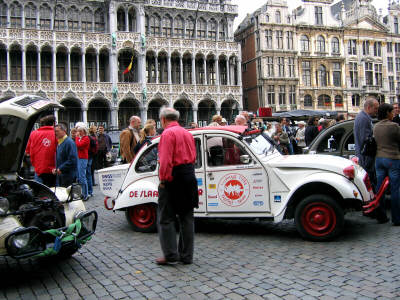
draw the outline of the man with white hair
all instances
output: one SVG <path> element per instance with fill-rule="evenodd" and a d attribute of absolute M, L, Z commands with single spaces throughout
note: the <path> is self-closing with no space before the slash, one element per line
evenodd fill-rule
<path fill-rule="evenodd" d="M 194 222 L 193 209 L 198 206 L 198 191 L 194 165 L 196 158 L 196 149 L 194 139 L 191 133 L 179 125 L 179 112 L 172 108 L 165 107 L 160 110 L 160 118 L 162 126 L 164 129 L 158 146 L 159 156 L 159 185 L 158 190 L 159 194 L 158 203 L 158 232 L 161 246 L 164 256 L 155 260 L 158 265 L 176 264 L 179 261 L 185 264 L 191 264 L 193 260 L 194 244 Z M 177 215 L 180 224 L 179 229 L 179 244 L 177 246 L 175 220 Z"/>
<path fill-rule="evenodd" d="M 130 119 L 130 123 L 129 127 L 123 130 L 120 135 L 120 152 L 124 162 L 127 163 L 131 163 L 135 156 L 134 149 L 137 143 L 140 139 L 139 136 L 139 132 L 141 124 L 141 119 L 137 116 L 132 116 Z"/>
<path fill-rule="evenodd" d="M 242 115 L 237 115 L 235 119 L 235 125 L 245 126 L 247 125 L 246 121 L 247 122 L 246 118 Z"/>

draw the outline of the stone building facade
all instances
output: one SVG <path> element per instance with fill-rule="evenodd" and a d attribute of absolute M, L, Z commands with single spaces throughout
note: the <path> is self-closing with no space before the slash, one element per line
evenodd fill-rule
<path fill-rule="evenodd" d="M 363 100 L 366 95 L 374 95 L 381 101 L 391 102 L 398 101 L 400 93 L 400 36 L 399 31 L 400 5 L 394 2 L 389 4 L 389 15 L 383 18 L 382 13 L 376 11 L 370 0 L 343 0 L 333 5 L 334 0 L 303 0 L 302 5 L 289 13 L 286 0 L 268 0 L 265 5 L 244 20 L 235 33 L 235 39 L 242 44 L 243 76 L 253 76 L 259 79 L 251 85 L 244 78 L 243 85 L 243 94 L 245 106 L 254 110 L 261 106 L 270 106 L 275 111 L 293 109 L 309 109 L 334 110 L 352 115 L 356 114 L 362 107 Z M 259 61 L 257 68 L 249 73 L 245 66 Z M 289 32 L 293 32 L 294 41 L 292 50 L 288 39 Z M 291 73 L 289 61 L 294 61 L 295 72 Z M 296 91 L 294 97 L 287 93 L 287 89 Z M 285 73 L 284 78 L 279 77 L 281 67 Z M 279 57 L 283 57 L 284 66 L 280 67 Z M 250 40 L 254 42 L 254 47 L 250 46 Z M 273 49 L 268 48 L 271 40 Z M 283 49 L 279 49 L 279 44 L 283 44 Z M 252 57 L 249 53 L 255 53 Z"/>
<path fill-rule="evenodd" d="M 241 72 L 241 60 L 240 47 L 233 39 L 233 21 L 237 14 L 237 6 L 228 1 L 212 0 L 158 0 L 50 1 L 0 0 L 0 98 L 6 98 L 27 93 L 42 95 L 59 101 L 66 108 L 57 112 L 58 121 L 65 123 L 70 127 L 79 120 L 93 124 L 103 124 L 110 128 L 126 128 L 130 115 L 140 115 L 143 121 L 149 118 L 157 119 L 161 105 L 173 106 L 181 112 L 181 120 L 185 125 L 192 121 L 202 124 L 209 122 L 212 115 L 219 112 L 230 121 L 242 107 Z M 132 64 L 129 72 L 123 72 Z"/>

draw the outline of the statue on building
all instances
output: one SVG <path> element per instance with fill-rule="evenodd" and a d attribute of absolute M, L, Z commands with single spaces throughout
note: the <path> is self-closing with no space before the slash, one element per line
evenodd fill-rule
<path fill-rule="evenodd" d="M 113 48 L 117 47 L 116 46 L 116 34 L 114 31 L 111 35 L 111 37 L 112 43 L 111 43 Z"/>
<path fill-rule="evenodd" d="M 117 105 L 118 101 L 118 90 L 117 86 L 114 86 L 112 90 L 112 98 L 114 105 Z"/>
<path fill-rule="evenodd" d="M 146 37 L 142 32 L 141 37 L 141 44 L 142 48 L 145 48 L 146 46 Z"/>
<path fill-rule="evenodd" d="M 142 94 L 143 103 L 145 103 L 147 100 L 147 88 L 145 87 L 143 87 Z"/>

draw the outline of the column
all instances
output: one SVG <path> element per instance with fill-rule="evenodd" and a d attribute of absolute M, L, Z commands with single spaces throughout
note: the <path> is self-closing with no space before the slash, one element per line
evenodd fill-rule
<path fill-rule="evenodd" d="M 168 84 L 171 84 L 172 83 L 171 78 L 171 56 L 168 52 L 167 60 L 168 70 Z"/>
<path fill-rule="evenodd" d="M 81 73 L 82 75 L 81 81 L 84 82 L 86 82 L 86 72 L 85 57 L 85 53 L 82 53 Z"/>
<path fill-rule="evenodd" d="M 40 82 L 41 80 L 41 52 L 39 49 L 38 53 L 38 57 L 37 72 L 38 75 L 37 76 L 38 81 Z"/>
<path fill-rule="evenodd" d="M 56 60 L 56 52 L 53 48 L 52 51 L 52 57 L 53 55 L 52 64 L 52 79 L 55 83 L 57 81 L 57 77 L 56 68 L 57 67 Z"/>
<path fill-rule="evenodd" d="M 230 67 L 229 63 L 229 59 L 227 56 L 226 65 L 227 81 L 227 86 L 228 86 L 232 85 L 230 83 L 230 70 L 229 66 Z"/>
<path fill-rule="evenodd" d="M 184 83 L 183 78 L 183 57 L 181 54 L 180 59 L 180 84 L 183 84 Z"/>
<path fill-rule="evenodd" d="M 206 86 L 207 82 L 207 62 L 205 58 L 204 58 L 203 62 L 204 70 L 204 80 L 203 84 L 205 84 Z"/>
<path fill-rule="evenodd" d="M 145 123 L 147 120 L 147 113 L 145 105 L 144 107 L 141 107 L 140 111 L 140 115 L 142 124 L 146 124 Z"/>
<path fill-rule="evenodd" d="M 242 60 L 238 59 L 238 64 L 237 68 L 238 76 L 237 74 L 238 78 L 238 86 L 242 86 L 242 74 L 241 65 L 241 61 Z"/>
<path fill-rule="evenodd" d="M 22 82 L 23 80 L 25 85 L 26 79 L 26 53 L 24 48 L 22 48 Z"/>
<path fill-rule="evenodd" d="M 96 55 L 96 72 L 97 82 L 100 82 L 99 71 L 99 53 L 97 50 Z"/>
<path fill-rule="evenodd" d="M 56 124 L 58 124 L 59 116 L 59 108 L 55 108 L 54 111 L 55 120 Z"/>
<path fill-rule="evenodd" d="M 11 67 L 10 53 L 10 49 L 8 47 L 7 50 L 7 80 L 10 81 Z"/>
<path fill-rule="evenodd" d="M 159 83 L 158 68 L 158 58 L 159 57 L 155 56 L 155 71 L 156 81 L 154 81 L 158 84 Z"/>
<path fill-rule="evenodd" d="M 71 54 L 69 49 L 68 48 L 67 59 L 67 78 L 68 82 L 71 82 L 71 60 L 70 56 Z"/>
<path fill-rule="evenodd" d="M 139 67 L 138 72 L 138 82 L 140 82 L 142 83 L 142 87 L 143 89 L 146 85 L 146 54 L 144 53 L 140 53 L 138 59 L 138 63 Z"/>
<path fill-rule="evenodd" d="M 200 110 L 196 107 L 193 107 L 193 123 L 194 121 L 197 125 L 197 111 Z"/>
<path fill-rule="evenodd" d="M 216 85 L 219 86 L 219 62 L 217 58 L 215 61 L 215 65 L 216 81 Z"/>
<path fill-rule="evenodd" d="M 118 108 L 116 107 L 112 107 L 111 110 L 111 127 L 114 128 L 118 128 Z"/>
<path fill-rule="evenodd" d="M 195 57 L 193 54 L 192 61 L 192 84 L 195 85 L 196 85 L 196 76 L 195 61 Z"/>
<path fill-rule="evenodd" d="M 82 110 L 83 121 L 86 125 L 88 121 L 87 116 L 87 112 L 88 108 L 87 107 L 83 107 Z"/>
<path fill-rule="evenodd" d="M 128 32 L 129 30 L 129 19 L 128 10 L 125 10 L 125 31 Z"/>

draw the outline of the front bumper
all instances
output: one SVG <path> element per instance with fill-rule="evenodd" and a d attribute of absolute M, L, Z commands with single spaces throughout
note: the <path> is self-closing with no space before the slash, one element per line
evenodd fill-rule
<path fill-rule="evenodd" d="M 46 249 L 55 247 L 55 236 L 36 227 L 29 227 L 27 228 L 20 228 L 8 235 L 5 241 L 5 245 L 8 255 L 14 258 L 19 259 L 31 257 L 43 253 Z M 89 239 L 95 232 L 98 217 L 97 212 L 94 210 L 80 213 L 77 217 L 81 222 L 82 226 L 80 232 L 76 235 L 74 240 L 65 242 L 62 242 L 58 251 L 64 248 L 73 247 L 80 247 L 78 242 Z M 56 229 L 63 232 L 67 230 L 68 226 Z"/>

